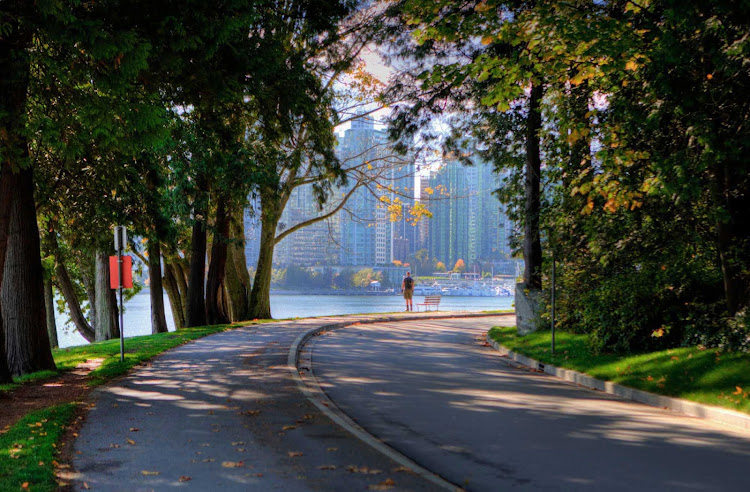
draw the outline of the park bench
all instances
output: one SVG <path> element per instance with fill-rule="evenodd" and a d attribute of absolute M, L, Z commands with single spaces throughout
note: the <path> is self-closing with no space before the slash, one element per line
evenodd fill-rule
<path fill-rule="evenodd" d="M 441 297 L 440 295 L 429 295 L 424 297 L 425 298 L 423 303 L 418 303 L 417 306 L 419 312 L 419 306 L 424 306 L 426 310 L 430 310 L 433 305 L 437 311 L 440 303 Z"/>

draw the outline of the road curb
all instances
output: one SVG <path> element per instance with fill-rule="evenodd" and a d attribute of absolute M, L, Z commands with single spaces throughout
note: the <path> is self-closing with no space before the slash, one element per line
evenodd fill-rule
<path fill-rule="evenodd" d="M 426 316 L 386 316 L 375 318 L 352 318 L 346 321 L 328 324 L 313 328 L 299 335 L 291 345 L 288 357 L 288 367 L 299 389 L 321 412 L 357 438 L 402 466 L 409 468 L 416 474 L 445 490 L 458 491 L 463 488 L 446 480 L 438 475 L 423 467 L 383 442 L 368 432 L 337 407 L 317 383 L 310 367 L 311 380 L 307 383 L 300 374 L 299 357 L 301 349 L 310 338 L 332 330 L 358 325 L 386 322 L 462 318 L 499 316 L 504 314 L 473 313 L 437 315 L 433 314 Z"/>
<path fill-rule="evenodd" d="M 560 368 L 550 364 L 544 364 L 534 359 L 515 352 L 502 346 L 487 334 L 486 338 L 488 343 L 504 356 L 513 361 L 530 369 L 545 373 L 578 385 L 652 406 L 659 407 L 678 413 L 741 429 L 745 431 L 750 431 L 750 415 L 731 410 L 690 401 L 656 394 L 631 388 L 609 381 L 600 380 L 580 372 L 568 369 Z"/>

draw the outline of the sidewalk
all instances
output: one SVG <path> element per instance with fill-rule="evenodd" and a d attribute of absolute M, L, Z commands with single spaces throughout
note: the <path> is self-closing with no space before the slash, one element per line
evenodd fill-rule
<path fill-rule="evenodd" d="M 415 312 L 384 316 L 370 315 L 297 320 L 237 329 L 208 337 L 170 351 L 124 379 L 95 392 L 91 408 L 74 447 L 75 490 L 164 490 L 176 487 L 189 490 L 339 490 L 435 490 L 435 485 L 370 447 L 341 428 L 320 412 L 299 389 L 288 365 L 289 350 L 300 334 L 325 325 L 414 318 Z M 440 312 L 415 315 L 421 319 L 464 314 Z"/>

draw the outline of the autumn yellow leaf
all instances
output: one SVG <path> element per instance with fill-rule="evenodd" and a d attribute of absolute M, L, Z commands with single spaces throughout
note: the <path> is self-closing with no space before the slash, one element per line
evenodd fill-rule
<path fill-rule="evenodd" d="M 130 439 L 126 439 L 126 442 L 131 445 L 135 445 L 136 444 L 134 440 Z"/>
<path fill-rule="evenodd" d="M 289 457 L 296 457 L 303 456 L 304 453 L 297 451 L 289 451 L 288 454 Z"/>
<path fill-rule="evenodd" d="M 245 466 L 243 461 L 234 462 L 232 461 L 225 461 L 223 462 L 222 463 L 222 467 L 227 468 L 236 468 Z"/>
<path fill-rule="evenodd" d="M 371 485 L 367 488 L 370 490 L 389 490 L 395 487 L 395 481 L 389 478 L 385 480 L 384 481 L 377 484 Z"/>
<path fill-rule="evenodd" d="M 155 476 L 160 475 L 160 473 L 159 471 L 155 471 L 143 470 L 141 472 L 142 475 L 147 476 Z"/>
<path fill-rule="evenodd" d="M 740 386 L 736 386 L 736 391 L 732 393 L 735 395 L 739 395 L 742 394 L 743 390 Z"/>

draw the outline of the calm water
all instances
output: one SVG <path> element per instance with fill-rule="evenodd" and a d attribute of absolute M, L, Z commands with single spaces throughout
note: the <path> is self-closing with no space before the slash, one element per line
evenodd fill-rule
<path fill-rule="evenodd" d="M 405 304 L 401 295 L 385 296 L 371 296 L 301 295 L 271 294 L 272 315 L 277 319 L 286 318 L 399 311 L 404 310 Z M 125 303 L 124 324 L 124 332 L 126 337 L 149 334 L 151 329 L 150 318 L 150 302 L 148 290 L 144 290 Z M 443 297 L 440 306 L 441 310 L 469 311 L 507 309 L 512 307 L 513 297 Z M 72 324 L 66 326 L 67 314 L 57 314 L 59 345 L 63 347 L 85 344 L 86 342 L 77 332 Z M 168 299 L 165 295 L 165 301 L 167 321 L 170 331 L 175 330 Z M 414 300 L 415 304 L 422 301 L 424 297 L 416 296 Z"/>

